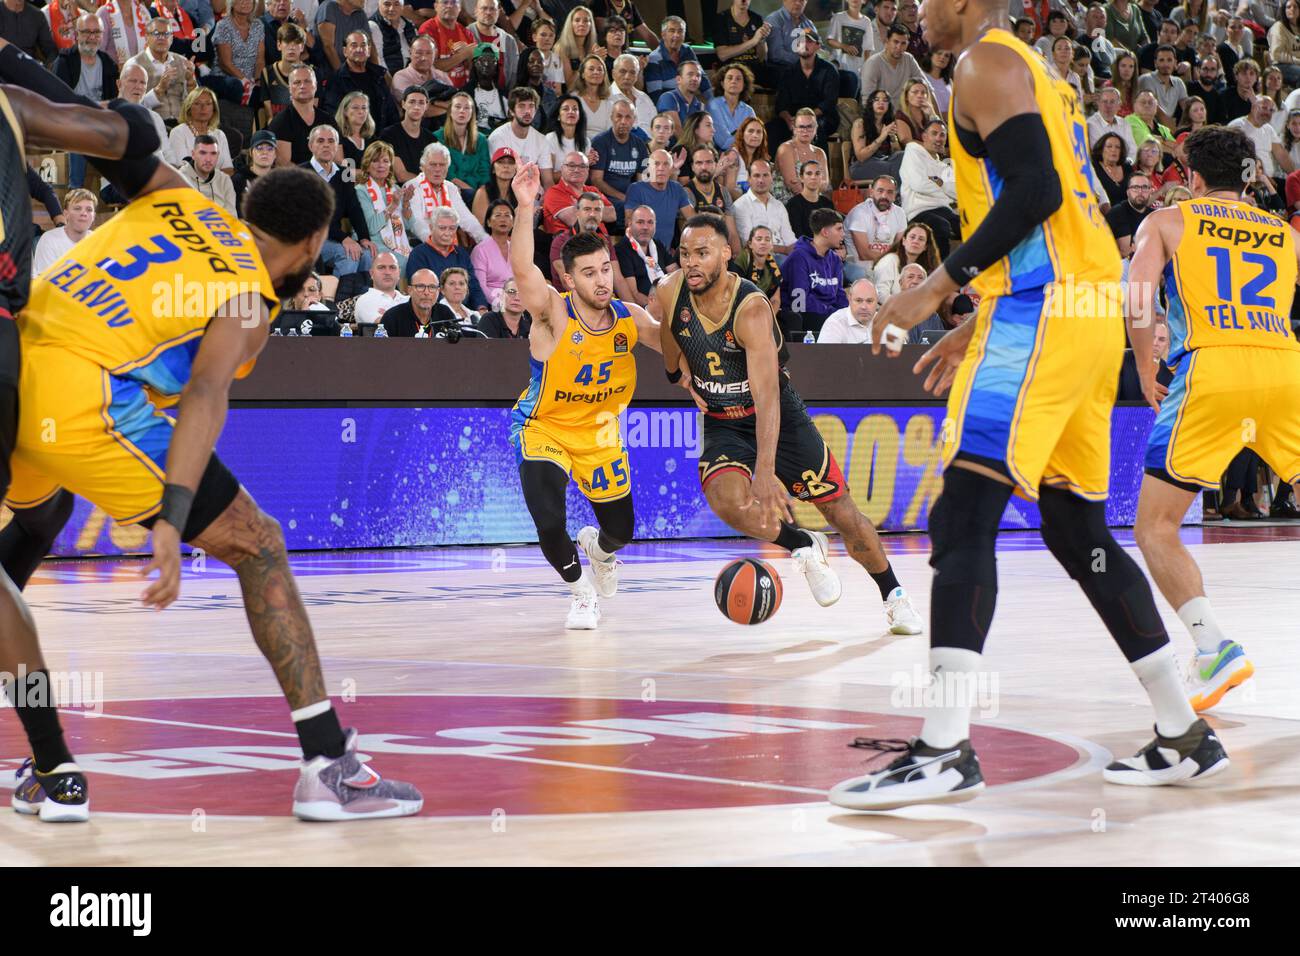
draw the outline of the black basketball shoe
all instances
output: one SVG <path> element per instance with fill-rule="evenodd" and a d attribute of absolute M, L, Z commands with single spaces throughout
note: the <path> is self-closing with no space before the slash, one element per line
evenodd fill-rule
<path fill-rule="evenodd" d="M 1228 768 L 1230 761 L 1216 734 L 1204 719 L 1197 719 L 1182 736 L 1174 738 L 1163 737 L 1157 729 L 1155 739 L 1133 756 L 1116 761 L 1107 766 L 1103 772 L 1104 779 L 1111 783 L 1135 786 L 1152 786 L 1175 785 L 1205 778 Z"/>
<path fill-rule="evenodd" d="M 834 805 L 853 810 L 887 810 L 916 804 L 958 802 L 970 799 L 985 787 L 978 760 L 968 738 L 951 748 L 932 748 L 918 737 L 909 741 L 858 737 L 850 747 L 901 754 L 882 770 L 843 781 L 830 790 L 828 798 Z"/>
<path fill-rule="evenodd" d="M 20 813 L 39 816 L 44 822 L 81 822 L 89 819 L 89 805 L 88 786 L 85 776 L 75 764 L 63 763 L 47 774 L 35 771 L 33 760 L 29 757 L 16 773 L 17 783 L 11 801 L 13 808 Z"/>

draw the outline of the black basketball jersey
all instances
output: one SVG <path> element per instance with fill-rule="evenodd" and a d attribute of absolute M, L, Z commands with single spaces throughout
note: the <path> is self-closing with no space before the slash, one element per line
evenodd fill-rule
<path fill-rule="evenodd" d="M 26 177 L 27 166 L 22 133 L 4 92 L 0 89 L 0 309 L 7 309 L 11 319 L 26 302 L 30 284 L 30 268 L 32 257 L 32 212 Z"/>
<path fill-rule="evenodd" d="M 698 308 L 685 282 L 684 274 L 679 272 L 678 289 L 671 317 L 671 330 L 688 363 L 694 389 L 704 400 L 711 414 L 729 417 L 742 417 L 752 413 L 754 404 L 749 382 L 746 351 L 736 340 L 734 329 L 736 316 L 742 305 L 754 296 L 767 300 L 766 296 L 750 281 L 725 272 L 719 281 L 735 280 L 734 291 L 726 312 L 718 317 L 705 316 Z M 773 314 L 772 335 L 778 348 L 779 380 L 781 390 L 788 388 L 788 374 L 785 367 L 789 356 L 780 329 Z"/>

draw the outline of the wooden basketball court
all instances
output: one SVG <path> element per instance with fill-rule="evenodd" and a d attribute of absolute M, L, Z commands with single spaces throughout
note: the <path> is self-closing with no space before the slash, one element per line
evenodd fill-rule
<path fill-rule="evenodd" d="M 1247 647 L 1258 676 L 1229 697 L 1212 718 L 1234 763 L 1199 788 L 1123 788 L 1103 784 L 1099 770 L 1112 754 L 1129 754 L 1150 740 L 1152 722 L 1137 681 L 1074 585 L 1029 532 L 1000 538 L 1001 593 L 987 656 L 993 682 L 974 737 L 990 788 L 974 802 L 872 815 L 843 812 L 822 799 L 827 787 L 862 770 L 865 753 L 845 746 L 856 736 L 907 737 L 921 726 L 906 690 L 925 672 L 927 638 L 888 636 L 876 588 L 834 543 L 846 596 L 832 609 L 817 608 L 788 559 L 767 553 L 784 578 L 786 599 L 772 621 L 750 629 L 728 623 L 713 605 L 710 583 L 727 559 L 763 550 L 745 541 L 636 545 L 626 550 L 621 592 L 605 603 L 599 632 L 565 632 L 567 594 L 535 547 L 302 554 L 293 559 L 316 630 L 331 694 L 379 771 L 422 787 L 426 807 L 418 818 L 336 825 L 302 823 L 288 816 L 299 748 L 284 703 L 246 628 L 235 578 L 224 567 L 186 568 L 182 599 L 162 614 L 140 609 L 139 560 L 50 562 L 27 589 L 51 669 L 80 675 L 84 707 L 64 710 L 69 741 L 91 778 L 92 822 L 57 826 L 0 812 L 0 860 L 9 865 L 334 864 L 911 864 L 1120 865 L 1295 862 L 1300 828 L 1300 640 L 1300 527 L 1253 524 L 1186 530 L 1224 627 Z M 919 535 L 887 538 L 899 576 L 928 620 L 928 541 Z M 0 716 L 0 771 L 8 789 L 27 748 L 11 712 Z M 1181 656 L 1191 648 L 1174 613 L 1160 602 Z"/>

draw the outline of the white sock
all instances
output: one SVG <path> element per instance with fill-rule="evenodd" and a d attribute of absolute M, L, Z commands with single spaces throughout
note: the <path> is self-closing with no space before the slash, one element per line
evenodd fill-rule
<path fill-rule="evenodd" d="M 588 555 L 592 560 L 599 561 L 603 563 L 613 560 L 615 556 L 614 553 L 607 552 L 599 546 L 599 532 L 594 539 Z"/>
<path fill-rule="evenodd" d="M 588 569 L 584 567 L 580 578 L 573 582 L 568 582 L 571 589 L 575 595 L 595 595 L 595 589 Z"/>
<path fill-rule="evenodd" d="M 1195 642 L 1201 654 L 1216 653 L 1221 643 L 1227 638 L 1220 628 L 1208 598 L 1200 596 L 1187 601 L 1177 612 L 1178 616 Z"/>
<path fill-rule="evenodd" d="M 927 705 L 921 738 L 927 746 L 939 748 L 953 747 L 970 736 L 970 712 L 973 705 L 977 676 L 982 668 L 982 655 L 970 650 L 946 647 L 937 647 L 930 650 L 930 666 L 934 684 L 926 689 Z"/>
<path fill-rule="evenodd" d="M 324 700 L 290 712 L 291 720 L 295 723 L 303 721 L 320 715 L 329 711 L 332 707 L 331 700 L 327 698 Z"/>
<path fill-rule="evenodd" d="M 1166 738 L 1182 736 L 1197 718 L 1188 700 L 1176 665 L 1172 644 L 1167 644 L 1130 665 L 1146 691 L 1155 712 L 1157 731 Z"/>

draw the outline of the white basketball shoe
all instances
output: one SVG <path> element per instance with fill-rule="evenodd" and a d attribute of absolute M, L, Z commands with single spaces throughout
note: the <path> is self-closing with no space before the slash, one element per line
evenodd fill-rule
<path fill-rule="evenodd" d="M 799 572 L 803 574 L 815 599 L 820 606 L 827 607 L 836 603 L 841 598 L 842 588 L 840 580 L 828 563 L 829 539 L 824 533 L 813 531 L 804 531 L 813 539 L 811 545 L 795 549 L 791 553 Z"/>
<path fill-rule="evenodd" d="M 598 544 L 599 531 L 596 527 L 586 526 L 578 532 L 577 543 L 587 557 L 594 586 L 599 598 L 612 598 L 618 591 L 618 572 L 622 563 L 617 557 L 612 555 L 604 559 L 597 558 L 593 552 L 600 550 Z"/>
<path fill-rule="evenodd" d="M 600 620 L 599 600 L 596 589 L 585 570 L 583 576 L 571 586 L 573 590 L 573 596 L 565 627 L 571 630 L 593 630 L 597 628 Z"/>

